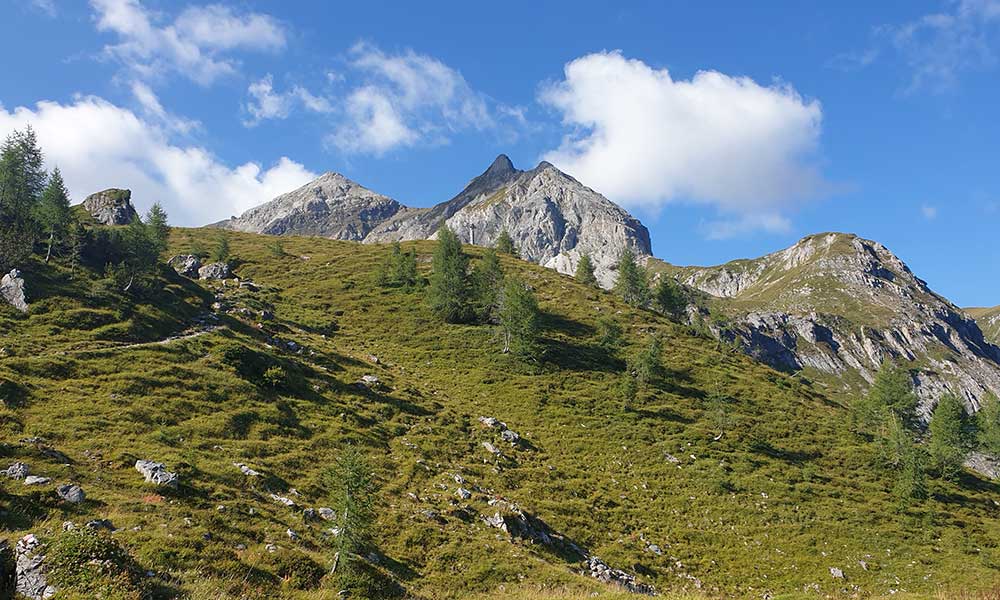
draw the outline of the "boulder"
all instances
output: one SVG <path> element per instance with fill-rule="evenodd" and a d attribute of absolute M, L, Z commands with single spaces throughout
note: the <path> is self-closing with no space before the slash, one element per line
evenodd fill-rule
<path fill-rule="evenodd" d="M 249 477 L 256 477 L 261 476 L 259 472 L 242 463 L 233 463 L 243 474 Z"/>
<path fill-rule="evenodd" d="M 12 269 L 9 273 L 5 274 L 0 281 L 0 296 L 3 300 L 16 309 L 22 312 L 27 312 L 29 307 L 26 301 L 25 290 L 25 282 L 18 269 Z"/>
<path fill-rule="evenodd" d="M 472 496 L 472 492 L 467 489 L 459 487 L 456 493 L 458 497 L 464 500 L 469 500 Z"/>
<path fill-rule="evenodd" d="M 506 429 L 501 432 L 501 437 L 503 440 L 512 444 L 515 444 L 519 442 L 520 438 L 519 434 L 510 429 Z"/>
<path fill-rule="evenodd" d="M 321 519 L 328 521 L 336 520 L 336 515 L 335 511 L 330 508 L 326 507 L 320 507 L 317 511 Z"/>
<path fill-rule="evenodd" d="M 15 462 L 2 472 L 7 478 L 18 480 L 24 480 L 30 473 L 30 468 L 25 464 L 21 462 Z"/>
<path fill-rule="evenodd" d="M 44 546 L 33 534 L 28 534 L 18 541 L 15 548 L 16 592 L 25 598 L 32 600 L 45 600 L 55 595 L 57 589 L 49 584 L 47 578 L 48 568 L 45 563 Z"/>
<path fill-rule="evenodd" d="M 229 278 L 231 275 L 231 271 L 228 263 L 224 262 L 215 262 L 200 267 L 198 271 L 199 278 L 205 280 L 223 280 Z"/>
<path fill-rule="evenodd" d="M 197 255 L 179 255 L 171 257 L 167 263 L 179 274 L 186 277 L 193 278 L 199 277 L 199 271 L 201 267 L 201 260 Z"/>
<path fill-rule="evenodd" d="M 146 482 L 175 489 L 178 487 L 179 481 L 177 474 L 172 472 L 167 471 L 164 464 L 148 460 L 137 460 L 135 464 L 135 469 L 143 475 Z"/>
<path fill-rule="evenodd" d="M 83 202 L 84 207 L 96 221 L 104 225 L 127 225 L 139 217 L 131 202 L 131 191 L 127 189 L 110 188 L 90 195 Z"/>
<path fill-rule="evenodd" d="M 72 484 L 65 484 L 57 487 L 56 490 L 56 494 L 63 500 L 69 503 L 74 504 L 82 503 L 85 499 L 85 494 L 80 486 Z"/>
<path fill-rule="evenodd" d="M 24 480 L 23 484 L 27 486 L 38 485 L 44 485 L 50 483 L 51 479 L 47 477 L 28 475 Z"/>

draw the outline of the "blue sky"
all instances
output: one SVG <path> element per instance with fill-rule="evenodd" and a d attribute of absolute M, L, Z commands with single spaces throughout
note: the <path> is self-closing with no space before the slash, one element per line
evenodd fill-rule
<path fill-rule="evenodd" d="M 651 230 L 656 255 L 676 264 L 711 264 L 773 252 L 814 231 L 848 231 L 882 241 L 938 291 L 962 306 L 1000 304 L 997 231 L 1000 220 L 1000 0 L 887 3 L 849 2 L 732 3 L 728 2 L 362 3 L 242 1 L 227 3 L 103 0 L 66 2 L 6 0 L 0 22 L 0 134 L 30 122 L 38 130 L 50 163 L 63 169 L 75 200 L 106 186 L 130 187 L 140 208 L 161 200 L 177 224 L 196 225 L 228 217 L 331 169 L 410 205 L 424 206 L 450 198 L 503 151 L 522 169 L 549 160 L 639 216 Z"/>

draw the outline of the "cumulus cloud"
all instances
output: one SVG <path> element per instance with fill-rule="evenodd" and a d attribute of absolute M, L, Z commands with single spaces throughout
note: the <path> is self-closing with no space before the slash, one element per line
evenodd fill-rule
<path fill-rule="evenodd" d="M 711 228 L 718 237 L 752 229 L 781 230 L 789 223 L 783 215 L 798 203 L 822 193 L 826 185 L 815 164 L 823 114 L 819 102 L 804 100 L 790 85 L 777 83 L 765 87 L 746 77 L 733 77 L 714 71 L 700 71 L 689 80 L 674 80 L 666 69 L 656 69 L 638 60 L 627 59 L 618 52 L 603 52 L 585 56 L 566 64 L 564 80 L 543 86 L 539 100 L 561 113 L 562 121 L 571 131 L 557 148 L 545 154 L 544 158 L 623 205 L 655 211 L 669 202 L 684 201 L 715 205 L 723 218 Z"/>
<path fill-rule="evenodd" d="M 300 104 L 309 111 L 319 113 L 329 113 L 333 111 L 333 104 L 326 98 L 312 94 L 308 89 L 300 86 L 294 86 L 289 92 L 277 92 L 274 88 L 272 75 L 268 75 L 250 84 L 248 88 L 248 94 L 250 98 L 244 105 L 244 109 L 250 117 L 243 122 L 245 126 L 252 127 L 264 120 L 273 119 L 284 119 L 288 117 L 292 109 L 296 104 Z"/>
<path fill-rule="evenodd" d="M 166 208 L 174 224 L 195 226 L 229 217 L 306 183 L 317 175 L 284 156 L 268 169 L 252 161 L 232 168 L 201 146 L 172 143 L 169 129 L 155 120 L 144 117 L 94 96 L 79 96 L 69 103 L 42 101 L 33 108 L 23 106 L 8 110 L 0 106 L 0 138 L 29 124 L 36 130 L 49 168 L 60 167 L 75 203 L 90 193 L 110 187 L 124 187 L 132 190 L 134 202 L 141 211 L 157 201 Z"/>
<path fill-rule="evenodd" d="M 344 108 L 342 116 L 327 141 L 342 151 L 380 155 L 397 148 L 413 146 L 421 143 L 434 144 L 446 143 L 450 134 L 464 130 L 484 130 L 493 128 L 496 124 L 488 97 L 473 90 L 458 71 L 432 57 L 407 50 L 398 54 L 389 54 L 370 44 L 360 43 L 351 48 L 349 68 L 362 81 L 351 89 L 343 100 Z"/>
<path fill-rule="evenodd" d="M 164 23 L 161 15 L 145 8 L 139 0 L 92 0 L 97 30 L 118 35 L 118 43 L 105 46 L 103 54 L 120 62 L 136 77 L 147 80 L 161 78 L 170 73 L 180 74 L 206 86 L 220 77 L 235 73 L 239 63 L 232 55 L 235 51 L 275 51 L 284 48 L 286 41 L 284 29 L 273 17 L 257 13 L 236 14 L 231 8 L 222 5 L 190 6 L 180 13 L 173 22 Z"/>

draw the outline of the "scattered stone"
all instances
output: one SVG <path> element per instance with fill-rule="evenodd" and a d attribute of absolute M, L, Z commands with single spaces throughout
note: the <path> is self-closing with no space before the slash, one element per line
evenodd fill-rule
<path fill-rule="evenodd" d="M 472 496 L 472 492 L 462 487 L 458 488 L 456 493 L 461 499 L 466 500 L 470 499 Z"/>
<path fill-rule="evenodd" d="M 14 308 L 22 312 L 26 312 L 30 309 L 26 301 L 25 288 L 25 282 L 18 269 L 12 269 L 9 273 L 5 274 L 0 281 L 0 297 Z"/>
<path fill-rule="evenodd" d="M 587 560 L 587 566 L 590 576 L 605 583 L 619 586 L 630 592 L 639 594 L 650 595 L 655 595 L 655 589 L 651 586 L 647 584 L 642 584 L 637 582 L 635 576 L 621 570 L 611 568 L 599 558 L 591 556 Z"/>
<path fill-rule="evenodd" d="M 235 550 L 240 551 L 244 551 L 248 548 L 245 544 L 239 543 L 234 546 Z"/>
<path fill-rule="evenodd" d="M 61 485 L 56 488 L 56 494 L 63 500 L 72 504 L 77 504 L 82 503 L 85 499 L 85 494 L 80 486 L 72 484 L 64 484 L 66 485 Z"/>
<path fill-rule="evenodd" d="M 381 384 L 380 380 L 377 376 L 371 375 L 364 375 L 361 379 L 361 383 L 366 386 L 372 388 L 377 386 Z"/>
<path fill-rule="evenodd" d="M 371 354 L 367 357 L 369 361 L 370 362 L 376 365 L 380 364 L 380 360 L 378 356 Z"/>
<path fill-rule="evenodd" d="M 290 539 L 294 541 L 299 539 L 299 536 L 294 531 L 290 529 L 286 529 L 286 536 Z"/>
<path fill-rule="evenodd" d="M 164 464 L 148 460 L 137 460 L 135 464 L 135 469 L 143 475 L 146 482 L 160 486 L 169 487 L 175 489 L 179 486 L 179 479 L 176 473 L 167 471 Z"/>
<path fill-rule="evenodd" d="M 21 462 L 15 462 L 2 472 L 7 478 L 18 480 L 23 480 L 27 478 L 30 472 L 29 466 Z"/>
<path fill-rule="evenodd" d="M 510 429 L 506 429 L 501 432 L 501 437 L 503 440 L 512 444 L 516 444 L 519 442 L 520 438 L 519 434 Z"/>
<path fill-rule="evenodd" d="M 458 484 L 460 484 L 460 485 L 465 483 L 465 479 L 459 474 L 455 474 L 453 477 L 454 481 Z"/>
<path fill-rule="evenodd" d="M 832 577 L 836 579 L 845 579 L 845 575 L 841 569 L 834 567 L 830 567 L 829 570 Z"/>
<path fill-rule="evenodd" d="M 225 262 L 215 262 L 200 267 L 198 272 L 200 280 L 224 280 L 230 277 L 231 275 L 229 264 Z"/>
<path fill-rule="evenodd" d="M 316 509 L 311 508 L 307 508 L 303 510 L 303 520 L 308 522 L 317 521 L 318 517 Z"/>
<path fill-rule="evenodd" d="M 259 477 L 260 473 L 253 469 L 242 463 L 233 463 L 233 465 L 239 469 L 245 476 L 252 477 Z"/>
<path fill-rule="evenodd" d="M 664 456 L 667 461 L 673 464 L 678 464 L 681 462 L 679 459 L 672 455 L 668 453 L 667 452 Z"/>
<path fill-rule="evenodd" d="M 239 283 L 239 288 L 242 289 L 253 292 L 259 291 L 258 286 L 252 281 L 248 280 L 244 280 Z"/>
<path fill-rule="evenodd" d="M 278 549 L 276 545 L 272 543 L 269 543 L 265 545 L 265 550 L 270 553 L 275 553 Z"/>
<path fill-rule="evenodd" d="M 37 485 L 44 485 L 50 483 L 51 479 L 47 477 L 38 476 L 34 476 L 28 475 L 24 480 L 24 485 L 28 486 Z"/>
<path fill-rule="evenodd" d="M 55 595 L 57 589 L 48 583 L 47 577 L 48 569 L 45 563 L 44 546 L 32 533 L 21 538 L 15 546 L 16 564 L 16 592 L 31 600 L 45 600 Z"/>
<path fill-rule="evenodd" d="M 282 504 L 288 507 L 295 507 L 296 503 L 289 498 L 277 495 L 278 494 L 270 494 L 271 499 L 278 503 Z"/>
<path fill-rule="evenodd" d="M 482 444 L 485 449 L 491 454 L 496 455 L 500 455 L 500 450 L 488 442 L 483 442 Z"/>
<path fill-rule="evenodd" d="M 647 546 L 646 550 L 651 553 L 656 554 L 654 555 L 660 556 L 663 554 L 662 550 L 657 544 L 651 544 Z"/>
<path fill-rule="evenodd" d="M 85 524 L 86 527 L 92 529 L 105 529 L 112 532 L 116 529 L 110 520 L 104 519 L 99 519 L 95 520 L 91 520 Z"/>
<path fill-rule="evenodd" d="M 128 225 L 138 218 L 138 214 L 130 201 L 131 197 L 131 191 L 127 189 L 110 188 L 90 195 L 84 200 L 83 205 L 95 220 L 104 225 Z"/>
<path fill-rule="evenodd" d="M 199 256 L 187 254 L 188 255 L 179 255 L 171 257 L 168 261 L 168 265 L 172 267 L 178 274 L 190 278 L 195 278 L 199 277 L 199 270 L 202 265 Z"/>
<path fill-rule="evenodd" d="M 507 426 L 495 418 L 491 417 L 482 416 L 478 418 L 480 422 L 487 427 L 492 428 L 496 428 L 505 429 Z"/>
<path fill-rule="evenodd" d="M 322 519 L 327 521 L 331 521 L 336 519 L 336 515 L 335 511 L 330 508 L 326 507 L 322 507 L 317 510 L 319 515 Z"/>

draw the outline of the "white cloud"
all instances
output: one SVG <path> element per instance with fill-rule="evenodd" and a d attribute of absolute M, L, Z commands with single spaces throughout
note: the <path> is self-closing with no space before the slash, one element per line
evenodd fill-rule
<path fill-rule="evenodd" d="M 185 76 L 202 85 L 208 85 L 219 77 L 235 73 L 239 63 L 230 55 L 236 51 L 275 51 L 284 48 L 286 42 L 284 28 L 272 17 L 256 13 L 236 14 L 230 8 L 220 5 L 196 6 L 187 8 L 171 23 L 160 25 L 161 15 L 148 10 L 137 0 L 91 0 L 98 30 L 115 34 L 120 38 L 117 44 L 105 46 L 103 53 L 121 62 L 136 77 L 146 80 L 161 78 L 172 72 Z"/>
<path fill-rule="evenodd" d="M 311 112 L 324 113 L 329 113 L 333 111 L 333 106 L 327 98 L 314 95 L 305 88 L 300 86 L 293 87 L 289 92 L 279 93 L 274 90 L 272 75 L 268 75 L 250 84 L 247 90 L 251 100 L 244 104 L 244 109 L 251 117 L 243 122 L 245 126 L 252 127 L 267 119 L 284 119 L 288 117 L 294 105 L 299 103 Z"/>
<path fill-rule="evenodd" d="M 822 112 L 819 102 L 804 100 L 790 85 L 778 83 L 765 87 L 746 77 L 733 77 L 714 71 L 700 71 L 691 80 L 674 80 L 666 69 L 654 69 L 641 61 L 627 59 L 618 52 L 602 52 L 581 57 L 565 65 L 565 80 L 544 86 L 539 99 L 561 113 L 564 124 L 573 130 L 556 149 L 545 154 L 544 158 L 616 201 L 628 206 L 654 211 L 668 203 L 682 200 L 714 205 L 723 217 L 710 235 L 732 234 L 752 229 L 779 230 L 788 226 L 784 215 L 798 203 L 822 193 L 827 186 L 814 163 L 821 130 Z"/>
<path fill-rule="evenodd" d="M 702 231 L 708 239 L 714 240 L 727 239 L 744 235 L 757 231 L 764 231 L 770 233 L 787 233 L 792 229 L 790 219 L 779 214 L 769 213 L 760 213 L 762 214 L 744 215 L 737 217 L 719 219 L 707 222 L 702 226 Z"/>
<path fill-rule="evenodd" d="M 923 204 L 920 209 L 922 216 L 927 220 L 932 220 L 936 219 L 938 215 L 938 211 L 937 207 L 931 205 Z"/>
<path fill-rule="evenodd" d="M 954 88 L 962 72 L 992 67 L 997 64 L 1000 47 L 1000 0 L 954 0 L 946 3 L 947 9 L 941 12 L 927 14 L 901 25 L 886 25 L 875 29 L 878 43 L 892 48 L 910 67 L 910 80 L 905 92 L 924 90 L 940 92 Z"/>
<path fill-rule="evenodd" d="M 433 144 L 447 143 L 450 134 L 465 130 L 484 130 L 494 128 L 495 122 L 488 98 L 472 89 L 460 73 L 437 59 L 408 50 L 399 54 L 388 54 L 371 44 L 359 43 L 351 49 L 350 68 L 363 80 L 347 94 L 342 118 L 328 138 L 330 143 L 343 151 L 381 155 L 396 148 L 412 146 L 422 143 Z"/>
<path fill-rule="evenodd" d="M 55 0 L 31 0 L 31 5 L 38 10 L 50 17 L 56 17 L 58 13 L 55 3 Z"/>
<path fill-rule="evenodd" d="M 182 134 L 187 134 L 201 128 L 201 122 L 177 116 L 167 111 L 162 105 L 153 90 L 146 84 L 135 80 L 131 85 L 132 94 L 141 107 L 145 116 L 158 122 L 172 131 Z"/>
<path fill-rule="evenodd" d="M 80 96 L 67 104 L 45 101 L 39 102 L 34 108 L 18 107 L 9 111 L 0 106 L 0 138 L 30 124 L 36 131 L 45 154 L 47 168 L 60 167 L 75 202 L 80 202 L 90 193 L 110 187 L 131 188 L 138 209 L 143 210 L 158 201 L 166 208 L 174 224 L 194 226 L 216 221 L 241 212 L 306 183 L 317 176 L 302 165 L 284 157 L 268 169 L 252 161 L 232 168 L 203 147 L 172 143 L 168 128 L 153 120 L 144 118 L 95 96 Z"/>

